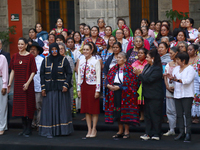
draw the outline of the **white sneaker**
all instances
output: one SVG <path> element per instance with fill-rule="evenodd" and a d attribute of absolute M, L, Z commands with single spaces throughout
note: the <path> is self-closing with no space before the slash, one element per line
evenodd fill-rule
<path fill-rule="evenodd" d="M 155 140 L 160 140 L 160 137 L 154 136 L 150 139 Z"/>
<path fill-rule="evenodd" d="M 149 135 L 145 134 L 139 137 L 144 140 L 149 140 L 150 139 Z"/>
<path fill-rule="evenodd" d="M 167 130 L 169 131 L 163 134 L 164 136 L 168 136 L 175 135 L 175 132 L 173 131 Z"/>

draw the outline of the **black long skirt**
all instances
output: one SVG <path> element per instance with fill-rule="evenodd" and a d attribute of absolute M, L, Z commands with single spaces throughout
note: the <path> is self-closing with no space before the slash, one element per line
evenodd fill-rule
<path fill-rule="evenodd" d="M 44 136 L 51 136 L 64 135 L 68 135 L 74 131 L 72 122 L 71 105 L 71 99 L 69 91 L 65 92 L 59 91 L 50 91 L 46 93 L 48 95 L 47 96 L 43 98 L 43 103 L 41 113 L 41 117 L 39 127 L 39 135 Z"/>

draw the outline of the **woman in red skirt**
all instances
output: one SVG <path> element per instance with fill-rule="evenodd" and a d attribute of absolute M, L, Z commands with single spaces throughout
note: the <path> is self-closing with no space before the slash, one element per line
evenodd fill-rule
<path fill-rule="evenodd" d="M 81 113 L 85 113 L 86 115 L 86 120 L 88 128 L 88 132 L 86 136 L 87 137 L 96 137 L 97 132 L 96 127 L 98 120 L 98 115 L 100 112 L 99 96 L 100 88 L 100 80 L 101 68 L 100 61 L 94 56 L 93 55 L 92 46 L 88 44 L 86 44 L 85 46 L 84 44 L 83 53 L 84 51 L 85 58 L 81 59 L 79 63 L 78 72 L 78 85 L 77 89 L 78 93 L 78 96 L 81 97 Z M 92 120 L 93 122 L 93 128 L 92 125 Z"/>
<path fill-rule="evenodd" d="M 19 52 L 14 54 L 11 60 L 10 64 L 10 68 L 11 70 L 8 88 L 8 93 L 9 93 L 12 82 L 15 77 L 14 84 L 14 90 L 13 107 L 12 116 L 18 116 L 22 117 L 23 132 L 20 132 L 19 135 L 23 135 L 28 138 L 31 133 L 31 125 L 35 110 L 35 95 L 33 79 L 34 76 L 37 71 L 35 60 L 34 56 L 28 52 L 26 51 L 28 44 L 27 40 L 21 37 L 18 41 L 18 46 Z"/>

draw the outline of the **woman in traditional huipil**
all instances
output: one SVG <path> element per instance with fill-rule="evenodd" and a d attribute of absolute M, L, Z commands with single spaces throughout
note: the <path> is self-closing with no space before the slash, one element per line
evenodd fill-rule
<path fill-rule="evenodd" d="M 93 50 L 92 52 L 92 47 L 90 44 L 86 44 L 83 49 L 85 57 L 85 58 L 80 59 L 78 70 L 78 85 L 77 89 L 79 97 L 81 97 L 81 113 L 85 113 L 86 115 L 86 119 L 88 130 L 86 137 L 96 137 L 97 132 L 96 127 L 98 119 L 98 115 L 100 112 L 100 108 L 99 99 L 101 76 L 100 78 L 101 71 L 101 67 L 100 62 L 97 58 L 92 56 Z M 93 127 L 91 126 L 92 122 L 93 120 Z"/>
<path fill-rule="evenodd" d="M 138 57 L 137 54 L 138 56 L 138 51 L 139 49 L 144 47 L 144 41 L 142 37 L 140 36 L 136 36 L 138 37 L 135 37 L 134 42 L 135 44 L 134 48 L 130 49 L 127 53 L 127 61 L 131 64 L 135 62 L 137 59 L 138 61 Z"/>
<path fill-rule="evenodd" d="M 55 30 L 56 34 L 57 35 L 61 34 L 62 31 L 64 31 L 68 32 L 69 31 L 65 28 L 63 26 L 64 22 L 63 24 L 63 19 L 62 18 L 58 18 L 55 23 L 56 23 L 56 28 L 51 29 L 54 30 Z"/>
<path fill-rule="evenodd" d="M 28 136 L 32 133 L 31 128 L 32 120 L 34 116 L 35 108 L 35 98 L 34 85 L 33 78 L 37 70 L 34 56 L 28 52 L 27 53 L 26 49 L 28 45 L 27 40 L 21 37 L 18 41 L 18 45 L 19 53 L 15 53 L 12 58 L 10 64 L 10 69 L 12 70 L 10 76 L 8 88 L 9 93 L 10 89 L 13 79 L 15 78 L 14 83 L 14 90 L 13 107 L 12 116 L 18 116 L 22 117 L 22 119 L 23 131 L 18 134 L 19 135 L 23 135 L 26 137 L 30 137 Z"/>
<path fill-rule="evenodd" d="M 189 60 L 189 64 L 195 69 L 196 73 L 196 75 L 194 81 L 194 91 L 195 93 L 193 103 L 192 105 L 192 109 L 191 114 L 192 112 L 192 117 L 194 117 L 192 122 L 195 123 L 199 123 L 199 119 L 198 119 L 200 116 L 200 91 L 199 87 L 200 83 L 200 58 L 197 54 L 198 50 L 198 46 L 194 44 L 192 44 L 188 46 L 188 53 L 190 58 Z"/>
<path fill-rule="evenodd" d="M 49 51 L 50 49 L 50 55 L 43 60 L 41 67 L 40 75 L 41 77 L 41 82 L 43 101 L 42 109 L 41 114 L 41 118 L 39 128 L 39 133 L 41 136 L 45 136 L 48 138 L 53 138 L 53 136 L 64 135 L 68 135 L 74 131 L 73 129 L 71 109 L 71 101 L 70 92 L 72 75 L 72 71 L 70 65 L 68 61 L 65 57 L 60 55 L 60 51 L 59 47 L 57 43 L 52 43 L 50 46 Z"/>
<path fill-rule="evenodd" d="M 140 48 L 138 52 L 138 60 L 133 63 L 132 66 L 134 69 L 138 69 L 142 71 L 143 71 L 144 66 L 148 63 L 147 62 L 146 58 L 147 52 L 148 50 L 144 48 Z M 141 84 L 138 90 L 138 95 L 139 93 L 138 100 L 138 105 L 140 105 L 140 121 L 143 121 L 144 119 L 144 110 L 143 112 L 144 99 L 142 95 L 142 84 Z"/>
<path fill-rule="evenodd" d="M 107 77 L 107 81 L 106 85 L 108 89 L 107 92 L 106 96 L 105 111 L 105 122 L 108 123 L 112 123 L 115 121 L 119 122 L 118 123 L 119 131 L 112 137 L 114 138 L 130 138 L 129 129 L 129 125 L 138 125 L 139 123 L 139 115 L 137 103 L 137 98 L 138 96 L 137 91 L 139 86 L 137 77 L 136 76 L 133 72 L 133 68 L 127 63 L 126 55 L 124 52 L 120 52 L 117 57 L 117 65 L 116 65 L 109 70 Z M 123 131 L 123 124 L 125 127 L 125 131 Z"/>

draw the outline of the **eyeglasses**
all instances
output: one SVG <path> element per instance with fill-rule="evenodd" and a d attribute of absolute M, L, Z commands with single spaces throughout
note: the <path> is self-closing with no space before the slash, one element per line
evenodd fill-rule
<path fill-rule="evenodd" d="M 135 41 L 135 43 L 142 43 L 142 41 Z"/>

